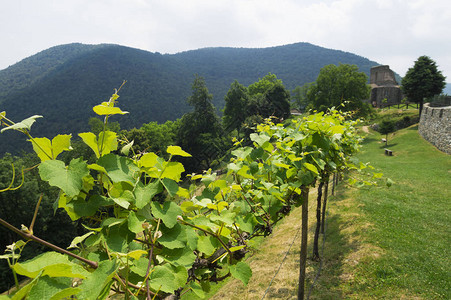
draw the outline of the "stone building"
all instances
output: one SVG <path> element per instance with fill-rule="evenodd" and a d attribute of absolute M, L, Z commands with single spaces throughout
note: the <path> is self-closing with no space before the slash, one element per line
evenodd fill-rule
<path fill-rule="evenodd" d="M 379 65 L 371 68 L 370 73 L 370 82 L 371 90 L 370 103 L 375 107 L 381 108 L 386 106 L 391 105 L 399 104 L 402 99 L 402 94 L 401 89 L 395 78 L 394 72 L 390 69 L 388 65 Z M 384 101 L 385 98 L 388 101 Z"/>

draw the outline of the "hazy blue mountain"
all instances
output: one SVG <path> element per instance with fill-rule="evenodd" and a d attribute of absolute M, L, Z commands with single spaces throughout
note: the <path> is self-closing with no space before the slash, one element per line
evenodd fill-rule
<path fill-rule="evenodd" d="M 451 83 L 447 83 L 443 91 L 441 92 L 444 94 L 446 94 L 451 95 Z"/>
<path fill-rule="evenodd" d="M 276 74 L 290 90 L 305 83 L 315 81 L 320 69 L 325 65 L 343 63 L 354 64 L 369 75 L 370 68 L 378 63 L 351 53 L 323 48 L 307 43 L 297 43 L 283 46 L 257 49 L 241 48 L 207 48 L 171 54 L 154 53 L 122 46 L 109 44 L 95 45 L 72 44 L 57 46 L 41 52 L 5 69 L 0 71 L 0 111 L 5 110 L 12 120 L 21 120 L 35 114 L 44 115 L 33 127 L 32 135 L 52 137 L 58 133 L 76 133 L 88 130 L 88 119 L 94 115 L 92 107 L 102 101 L 106 101 L 123 80 L 128 80 L 120 93 L 119 106 L 131 114 L 113 120 L 119 120 L 122 128 L 140 127 L 144 123 L 152 121 L 162 122 L 179 118 L 191 108 L 185 103 L 191 92 L 191 84 L 196 74 L 204 77 L 209 90 L 214 96 L 213 102 L 219 113 L 224 105 L 224 97 L 234 79 L 245 85 L 249 85 L 270 72 Z M 24 146 L 10 139 L 11 134 L 0 134 L 0 154 L 6 151 L 15 152 L 15 148 Z"/>

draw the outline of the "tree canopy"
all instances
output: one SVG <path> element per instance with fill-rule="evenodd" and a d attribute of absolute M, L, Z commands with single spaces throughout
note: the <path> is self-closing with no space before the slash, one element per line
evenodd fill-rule
<path fill-rule="evenodd" d="M 409 68 L 405 76 L 402 80 L 402 90 L 409 100 L 420 104 L 420 116 L 423 106 L 423 102 L 425 98 L 430 98 L 441 93 L 446 84 L 445 81 L 446 77 L 439 71 L 435 62 L 429 56 L 420 56 L 415 62 L 413 67 Z"/>
<path fill-rule="evenodd" d="M 292 92 L 292 95 L 293 107 L 298 109 L 302 111 L 304 111 L 309 103 L 308 94 L 308 92 L 311 86 L 314 85 L 314 82 L 310 82 L 312 83 L 307 83 L 301 86 L 297 86 Z"/>
<path fill-rule="evenodd" d="M 364 103 L 361 101 L 369 98 L 370 88 L 367 83 L 368 79 L 365 73 L 359 71 L 358 67 L 355 65 L 343 64 L 335 65 L 331 64 L 322 68 L 315 83 L 309 87 L 307 96 L 313 108 L 323 111 L 331 107 L 337 107 L 342 104 L 344 105 L 344 109 L 348 111 L 358 111 L 364 109 Z"/>
<path fill-rule="evenodd" d="M 290 94 L 283 84 L 282 80 L 278 79 L 276 75 L 269 72 L 268 74 L 253 84 L 249 85 L 248 90 L 249 94 L 252 99 L 248 107 L 248 116 L 257 115 L 261 116 L 262 118 L 266 118 L 272 116 L 282 119 L 289 117 L 290 113 Z"/>
<path fill-rule="evenodd" d="M 225 97 L 225 107 L 223 113 L 223 123 L 224 129 L 228 132 L 232 131 L 236 129 L 239 133 L 242 124 L 247 116 L 246 108 L 249 102 L 250 97 L 246 87 L 235 80 L 231 85 L 231 86 Z"/>
<path fill-rule="evenodd" d="M 185 114 L 181 119 L 178 134 L 178 144 L 194 157 L 184 161 L 187 170 L 192 171 L 196 171 L 209 168 L 212 162 L 216 157 L 220 156 L 224 148 L 222 144 L 223 140 L 222 133 L 222 127 L 212 102 L 213 97 L 208 90 L 204 78 L 196 75 L 192 87 L 192 94 L 187 100 L 190 105 L 194 107 L 194 111 Z"/>

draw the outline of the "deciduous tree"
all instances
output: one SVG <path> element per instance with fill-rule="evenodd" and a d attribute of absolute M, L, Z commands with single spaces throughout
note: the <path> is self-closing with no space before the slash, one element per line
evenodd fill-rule
<path fill-rule="evenodd" d="M 290 93 L 285 87 L 280 79 L 277 79 L 276 75 L 270 73 L 258 81 L 252 84 L 248 87 L 249 95 L 253 98 L 248 107 L 248 115 L 259 115 L 263 118 L 274 116 L 281 119 L 286 119 L 290 114 Z"/>
<path fill-rule="evenodd" d="M 415 62 L 414 67 L 409 68 L 405 76 L 402 80 L 402 89 L 409 100 L 420 104 L 419 109 L 419 114 L 421 115 L 424 99 L 440 94 L 445 86 L 445 76 L 439 71 L 435 62 L 427 56 L 420 56 Z"/>
<path fill-rule="evenodd" d="M 307 96 L 313 107 L 314 108 L 323 111 L 331 107 L 337 107 L 343 103 L 345 111 L 364 111 L 365 109 L 363 101 L 361 101 L 369 98 L 370 88 L 367 82 L 367 77 L 365 73 L 359 71 L 357 65 L 341 64 L 337 66 L 332 64 L 326 66 L 321 69 L 316 81 L 309 89 Z"/>
<path fill-rule="evenodd" d="M 247 90 L 245 86 L 241 85 L 236 79 L 231 85 L 230 89 L 225 97 L 225 104 L 223 122 L 224 127 L 226 131 L 232 131 L 236 129 L 238 132 L 238 137 L 239 135 L 241 126 L 247 116 L 247 112 L 246 108 L 249 103 L 249 95 Z"/>

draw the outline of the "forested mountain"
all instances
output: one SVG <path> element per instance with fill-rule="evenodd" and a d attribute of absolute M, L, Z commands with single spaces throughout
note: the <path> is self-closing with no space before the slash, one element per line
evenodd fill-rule
<path fill-rule="evenodd" d="M 44 115 L 33 127 L 32 132 L 34 136 L 52 136 L 58 133 L 77 133 L 88 129 L 88 119 L 93 116 L 92 107 L 107 99 L 123 81 L 128 80 L 120 92 L 119 107 L 131 113 L 120 118 L 121 127 L 125 129 L 136 127 L 151 121 L 162 122 L 179 118 L 190 109 L 186 102 L 191 92 L 191 86 L 195 74 L 203 76 L 210 92 L 214 95 L 213 102 L 219 112 L 224 107 L 224 97 L 234 79 L 247 86 L 270 72 L 277 75 L 289 90 L 305 83 L 314 81 L 323 65 L 343 63 L 354 64 L 362 71 L 368 74 L 371 67 L 377 63 L 351 53 L 323 48 L 307 43 L 298 43 L 289 45 L 259 49 L 237 48 L 207 48 L 171 54 L 154 53 L 122 46 L 109 44 L 95 45 L 72 44 L 57 46 L 41 52 L 5 69 L 0 72 L 0 111 L 6 111 L 8 118 L 18 121 L 35 114 Z M 15 148 L 24 146 L 11 141 L 11 133 L 7 132 L 0 135 L 0 154 L 6 152 L 17 152 Z"/>

